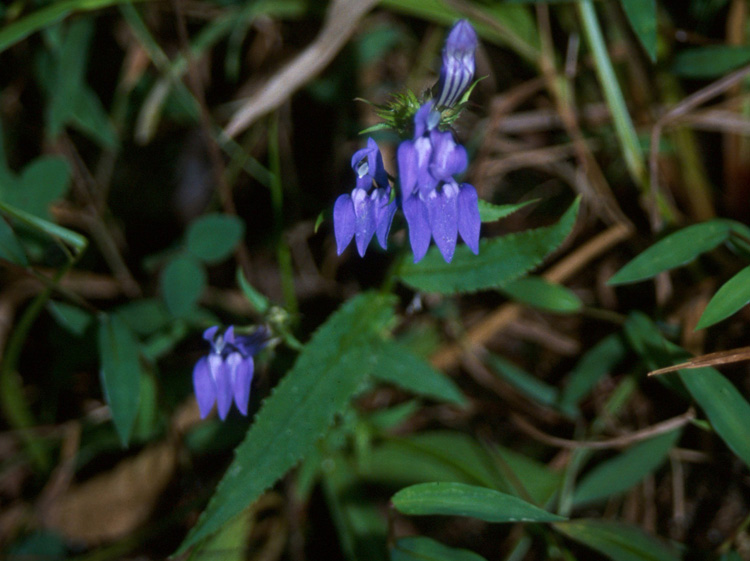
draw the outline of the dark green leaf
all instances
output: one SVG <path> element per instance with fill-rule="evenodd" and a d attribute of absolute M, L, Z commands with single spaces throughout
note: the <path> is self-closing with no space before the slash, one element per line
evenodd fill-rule
<path fill-rule="evenodd" d="M 702 329 L 710 326 L 730 316 L 738 311 L 750 302 L 750 267 L 746 267 L 726 282 L 711 299 L 705 309 L 695 329 Z"/>
<path fill-rule="evenodd" d="M 459 292 L 467 292 L 502 286 L 518 278 L 541 263 L 546 256 L 561 245 L 572 229 L 577 215 L 579 201 L 577 200 L 562 217 L 558 223 L 552 226 L 480 241 L 479 255 L 474 255 L 467 246 L 460 244 L 457 248 L 452 262 L 447 264 L 434 246 L 421 262 L 416 264 L 406 264 L 401 268 L 399 275 L 402 281 L 418 290 L 448 294 Z"/>
<path fill-rule="evenodd" d="M 506 494 L 492 489 L 459 483 L 446 483 L 434 482 L 414 485 L 401 490 L 392 497 L 391 502 L 399 512 L 409 515 L 441 515 L 464 516 L 480 519 L 489 522 L 501 523 L 514 522 L 550 522 L 562 520 L 565 518 L 544 510 L 515 496 Z"/>
<path fill-rule="evenodd" d="M 4 259 L 21 266 L 28 266 L 29 263 L 22 245 L 17 239 L 13 230 L 7 222 L 0 216 L 0 258 Z"/>
<path fill-rule="evenodd" d="M 656 62 L 657 50 L 657 9 L 655 0 L 621 0 L 621 4 L 632 28 L 652 62 Z"/>
<path fill-rule="evenodd" d="M 554 528 L 566 536 L 595 550 L 607 556 L 614 561 L 678 561 L 683 558 L 675 549 L 636 527 L 613 521 L 581 519 L 565 522 L 560 522 L 553 524 Z"/>
<path fill-rule="evenodd" d="M 248 301 L 259 314 L 265 314 L 271 305 L 268 299 L 254 288 L 247 280 L 241 268 L 238 267 L 236 274 L 236 280 L 243 293 Z"/>
<path fill-rule="evenodd" d="M 580 299 L 573 291 L 561 285 L 552 283 L 540 277 L 529 276 L 519 278 L 503 286 L 500 290 L 514 300 L 538 309 L 560 313 L 573 313 L 581 310 L 583 305 Z"/>
<path fill-rule="evenodd" d="M 115 149 L 119 143 L 115 129 L 100 100 L 94 91 L 84 84 L 74 102 L 71 118 L 71 125 L 104 148 Z"/>
<path fill-rule="evenodd" d="M 123 322 L 115 315 L 109 316 L 105 315 L 100 318 L 98 337 L 98 346 L 101 363 L 100 375 L 105 397 L 110 409 L 115 427 L 123 445 L 127 445 L 138 410 L 141 371 L 138 342 Z"/>
<path fill-rule="evenodd" d="M 486 561 L 484 557 L 465 549 L 460 549 L 449 547 L 428 537 L 412 536 L 397 540 L 395 544 L 390 551 L 390 561 Z"/>
<path fill-rule="evenodd" d="M 176 317 L 184 317 L 193 312 L 205 288 L 207 282 L 205 269 L 196 259 L 188 255 L 181 255 L 171 260 L 162 272 L 160 280 L 161 291 L 168 309 Z"/>
<path fill-rule="evenodd" d="M 735 69 L 750 63 L 750 46 L 742 45 L 709 45 L 686 50 L 676 55 L 672 71 L 680 77 L 698 79 L 711 79 L 718 78 Z"/>
<path fill-rule="evenodd" d="M 636 444 L 626 451 L 598 465 L 585 476 L 576 489 L 573 496 L 573 503 L 577 506 L 591 503 L 623 492 L 627 490 L 638 483 L 649 474 L 657 469 L 667 458 L 669 452 L 676 444 L 681 434 L 681 430 L 674 430 Z"/>
<path fill-rule="evenodd" d="M 681 266 L 693 260 L 703 253 L 712 250 L 727 240 L 731 230 L 731 221 L 717 219 L 687 227 L 664 238 L 643 252 L 621 269 L 608 281 L 608 285 L 617 285 L 637 282 L 651 278 L 662 272 Z"/>
<path fill-rule="evenodd" d="M 83 335 L 91 322 L 92 318 L 91 314 L 78 307 L 62 302 L 48 301 L 48 309 L 60 326 L 77 336 Z"/>
<path fill-rule="evenodd" d="M 117 314 L 134 333 L 143 336 L 149 336 L 166 327 L 174 320 L 162 299 L 148 299 L 134 300 L 122 305 L 117 308 Z"/>
<path fill-rule="evenodd" d="M 529 399 L 537 403 L 547 406 L 554 406 L 558 400 L 558 392 L 556 388 L 547 384 L 505 359 L 496 355 L 489 353 L 486 358 L 487 363 L 493 370 L 500 377 Z"/>
<path fill-rule="evenodd" d="M 187 242 L 188 250 L 194 255 L 208 264 L 216 264 L 226 259 L 231 255 L 244 233 L 244 223 L 236 216 L 217 214 L 208 214 L 192 223 L 187 233 Z"/>
<path fill-rule="evenodd" d="M 380 342 L 380 334 L 393 319 L 393 299 L 382 295 L 362 294 L 352 299 L 326 321 L 305 347 L 293 367 L 264 402 L 244 440 L 235 451 L 235 457 L 203 514 L 180 547 L 181 552 L 213 533 L 255 500 L 307 454 L 330 425 L 336 413 L 341 412 L 375 365 L 372 359 L 373 348 Z"/>
<path fill-rule="evenodd" d="M 6 185 L 0 187 L 0 193 L 3 197 L 3 202 L 37 217 L 48 220 L 50 218 L 49 211 L 49 206 L 64 196 L 68 188 L 70 171 L 67 162 L 61 157 L 44 156 L 36 159 L 23 170 L 22 176 Z"/>
<path fill-rule="evenodd" d="M 466 403 L 466 399 L 453 381 L 443 373 L 436 370 L 422 358 L 416 355 L 404 346 L 391 342 L 383 342 L 378 349 L 377 360 L 377 366 L 373 372 L 374 377 L 381 381 L 393 384 L 414 393 L 433 399 L 461 405 Z"/>
<path fill-rule="evenodd" d="M 480 199 L 478 203 L 479 206 L 480 218 L 482 222 L 492 222 L 508 216 L 524 207 L 536 202 L 538 200 L 531 200 L 516 204 L 496 205 Z"/>

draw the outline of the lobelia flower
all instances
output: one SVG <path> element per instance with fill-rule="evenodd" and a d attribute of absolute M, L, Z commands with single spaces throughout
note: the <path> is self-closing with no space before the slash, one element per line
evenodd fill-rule
<path fill-rule="evenodd" d="M 436 108 L 449 108 L 455 105 L 469 86 L 474 75 L 475 69 L 475 51 L 478 45 L 478 38 L 472 26 L 465 20 L 459 20 L 449 32 L 442 54 L 443 59 L 439 81 L 437 85 L 438 94 L 435 100 Z"/>
<path fill-rule="evenodd" d="M 352 156 L 351 165 L 357 176 L 356 186 L 350 194 L 339 195 L 335 203 L 333 212 L 334 228 L 338 254 L 339 256 L 354 238 L 360 256 L 364 256 L 366 250 L 373 236 L 377 233 L 377 240 L 384 250 L 387 246 L 387 238 L 396 208 L 396 200 L 390 201 L 391 190 L 378 146 L 372 138 L 368 138 L 367 147 L 359 150 Z"/>
<path fill-rule="evenodd" d="M 454 253 L 458 234 L 474 253 L 478 254 L 480 223 L 477 192 L 473 186 L 466 183 L 458 184 L 452 176 L 462 173 L 468 165 L 468 157 L 464 147 L 456 143 L 451 132 L 438 130 L 440 115 L 434 108 L 432 101 L 428 101 L 416 113 L 414 119 L 415 139 L 403 141 L 399 146 L 397 156 L 401 188 L 403 211 L 409 227 L 409 236 L 415 263 L 421 260 L 426 253 L 432 237 L 445 260 L 450 263 Z"/>
<path fill-rule="evenodd" d="M 230 326 L 222 333 L 216 325 L 205 330 L 203 336 L 212 346 L 211 352 L 196 363 L 193 372 L 194 389 L 200 412 L 201 418 L 205 418 L 217 402 L 219 418 L 225 420 L 233 400 L 241 414 L 247 415 L 251 382 L 254 371 L 253 356 L 267 344 L 268 334 L 265 328 L 260 328 L 252 335 L 238 335 L 234 333 L 234 327 Z"/>

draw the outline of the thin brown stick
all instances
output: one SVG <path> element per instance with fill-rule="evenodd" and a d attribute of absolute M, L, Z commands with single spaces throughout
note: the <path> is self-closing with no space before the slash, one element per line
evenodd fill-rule
<path fill-rule="evenodd" d="M 566 439 L 547 434 L 534 426 L 527 419 L 511 413 L 511 419 L 524 433 L 541 442 L 554 446 L 569 449 L 582 448 L 603 449 L 622 448 L 630 446 L 636 443 L 679 428 L 691 422 L 697 415 L 692 407 L 683 414 L 632 433 L 603 441 L 579 441 Z"/>
<path fill-rule="evenodd" d="M 697 357 L 683 363 L 662 368 L 649 372 L 648 376 L 655 376 L 685 369 L 691 369 L 715 366 L 750 360 L 750 347 L 742 347 L 735 349 L 711 353 Z"/>

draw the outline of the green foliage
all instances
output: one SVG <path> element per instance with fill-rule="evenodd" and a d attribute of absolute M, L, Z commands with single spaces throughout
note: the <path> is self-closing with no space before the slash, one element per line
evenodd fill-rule
<path fill-rule="evenodd" d="M 484 289 L 500 287 L 518 278 L 540 264 L 546 256 L 562 244 L 572 230 L 577 214 L 579 203 L 578 199 L 566 212 L 555 225 L 487 240 L 480 240 L 479 255 L 474 255 L 466 245 L 458 245 L 451 263 L 445 263 L 437 248 L 432 247 L 423 260 L 416 264 L 404 264 L 399 272 L 399 276 L 403 282 L 417 290 L 447 294 L 462 292 L 471 292 Z"/>
<path fill-rule="evenodd" d="M 215 264 L 223 261 L 231 255 L 244 233 L 244 224 L 241 219 L 233 216 L 218 214 L 208 214 L 193 222 L 188 230 L 186 237 L 187 248 L 195 256 L 208 264 Z"/>
<path fill-rule="evenodd" d="M 750 266 L 743 269 L 724 284 L 711 299 L 705 309 L 695 329 L 702 329 L 713 325 L 735 313 L 750 302 Z"/>
<path fill-rule="evenodd" d="M 521 522 L 552 522 L 564 519 L 563 517 L 547 512 L 532 504 L 513 496 L 492 489 L 459 483 L 447 483 L 436 482 L 419 484 L 403 489 L 394 495 L 390 501 L 399 512 L 409 515 L 442 515 L 465 516 L 496 523 Z"/>
<path fill-rule="evenodd" d="M 193 257 L 189 255 L 179 255 L 168 263 L 161 275 L 160 282 L 161 291 L 168 309 L 176 317 L 186 317 L 194 311 L 207 283 L 206 273 L 201 264 Z"/>
<path fill-rule="evenodd" d="M 486 561 L 483 557 L 468 550 L 449 547 L 427 537 L 415 536 L 400 539 L 396 541 L 390 552 L 390 561 Z"/>
<path fill-rule="evenodd" d="M 331 423 L 338 412 L 342 411 L 368 374 L 374 370 L 377 362 L 371 359 L 373 348 L 380 344 L 382 333 L 392 321 L 392 298 L 373 294 L 363 294 L 352 299 L 319 328 L 292 368 L 265 401 L 245 439 L 236 450 L 234 459 L 203 514 L 180 547 L 180 553 L 215 532 L 255 500 L 271 485 L 308 454 Z"/>
<path fill-rule="evenodd" d="M 676 56 L 672 68 L 673 72 L 682 77 L 696 79 L 715 79 L 750 62 L 750 48 L 746 46 L 734 45 L 709 45 L 683 51 Z"/>
<path fill-rule="evenodd" d="M 682 558 L 678 551 L 636 527 L 618 522 L 605 520 L 586 519 L 554 523 L 553 528 L 570 538 L 589 547 L 615 561 L 676 561 Z"/>
<path fill-rule="evenodd" d="M 70 171 L 68 163 L 62 157 L 40 157 L 28 165 L 23 171 L 21 177 L 15 177 L 7 170 L 1 172 L 0 183 L 0 199 L 3 203 L 39 218 L 49 220 L 49 206 L 66 194 L 69 185 Z"/>
<path fill-rule="evenodd" d="M 656 0 L 621 0 L 621 4 L 629 21 L 632 28 L 652 62 L 656 62 L 657 54 L 657 9 Z"/>
<path fill-rule="evenodd" d="M 138 342 L 124 323 L 117 315 L 100 316 L 97 341 L 100 356 L 102 361 L 100 375 L 105 398 L 109 406 L 114 424 L 123 446 L 128 444 L 138 411 L 140 387 L 141 371 Z"/>
<path fill-rule="evenodd" d="M 535 200 L 531 200 L 516 204 L 496 205 L 483 200 L 479 200 L 479 206 L 480 218 L 482 222 L 492 222 L 508 216 L 525 207 L 539 201 Z"/>
<path fill-rule="evenodd" d="M 583 305 L 579 297 L 572 291 L 565 287 L 558 284 L 551 283 L 540 277 L 529 276 L 519 278 L 503 286 L 501 291 L 517 302 L 523 303 L 537 309 L 560 313 L 574 313 L 580 311 Z"/>

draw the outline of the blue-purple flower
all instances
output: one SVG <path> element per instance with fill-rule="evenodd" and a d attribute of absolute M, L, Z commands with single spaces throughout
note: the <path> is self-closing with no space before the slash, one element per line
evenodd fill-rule
<path fill-rule="evenodd" d="M 454 107 L 471 83 L 475 70 L 475 51 L 478 45 L 478 38 L 472 26 L 465 20 L 459 20 L 449 32 L 442 54 L 442 64 L 435 102 L 437 109 Z"/>
<path fill-rule="evenodd" d="M 254 371 L 254 363 L 253 356 L 265 346 L 269 335 L 264 327 L 249 335 L 235 334 L 233 325 L 221 333 L 217 325 L 204 330 L 203 338 L 211 344 L 211 352 L 196 363 L 193 373 L 194 390 L 199 407 L 201 418 L 206 418 L 216 402 L 219 416 L 224 421 L 230 409 L 233 400 L 241 414 L 247 415 L 250 389 Z"/>
<path fill-rule="evenodd" d="M 372 138 L 368 138 L 367 147 L 355 152 L 351 160 L 351 165 L 357 176 L 356 185 L 350 194 L 341 195 L 335 202 L 333 214 L 337 252 L 339 256 L 354 238 L 360 256 L 364 256 L 366 250 L 373 236 L 377 233 L 377 240 L 384 250 L 387 246 L 387 238 L 396 208 L 396 201 L 391 199 L 391 189 L 378 146 Z"/>
<path fill-rule="evenodd" d="M 401 142 L 397 154 L 403 210 L 409 227 L 409 235 L 415 263 L 421 260 L 427 252 L 432 237 L 446 262 L 450 262 L 454 254 L 458 233 L 474 253 L 478 253 L 480 222 L 477 193 L 472 185 L 465 183 L 459 184 L 453 177 L 465 171 L 468 164 L 467 154 L 464 147 L 456 143 L 451 132 L 438 130 L 440 115 L 435 109 L 432 102 L 428 101 L 417 112 L 414 119 L 414 139 Z"/>

